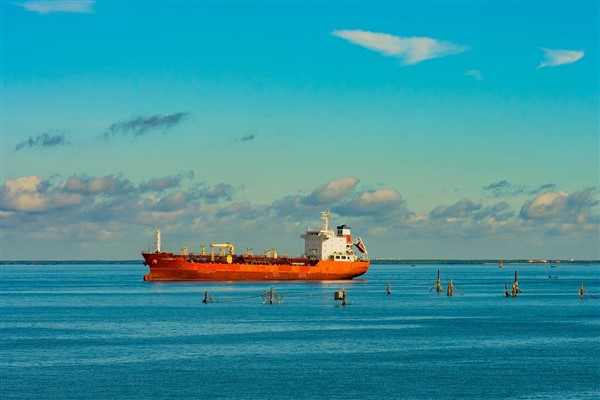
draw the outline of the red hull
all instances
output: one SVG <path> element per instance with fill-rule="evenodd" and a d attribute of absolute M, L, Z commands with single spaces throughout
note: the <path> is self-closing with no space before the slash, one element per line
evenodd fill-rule
<path fill-rule="evenodd" d="M 310 280 L 314 281 L 327 280 L 341 280 L 350 279 L 362 275 L 369 269 L 370 261 L 319 261 L 300 258 L 291 259 L 287 258 L 275 259 L 271 258 L 234 256 L 230 263 L 220 257 L 215 257 L 215 261 L 195 259 L 191 257 L 169 253 L 142 253 L 145 260 L 144 264 L 151 269 L 143 278 L 147 281 L 262 281 L 285 280 Z"/>

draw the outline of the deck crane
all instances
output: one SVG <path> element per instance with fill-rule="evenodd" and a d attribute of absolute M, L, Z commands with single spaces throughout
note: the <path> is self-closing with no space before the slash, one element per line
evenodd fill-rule
<path fill-rule="evenodd" d="M 227 243 L 222 243 L 210 244 L 211 252 L 211 261 L 214 261 L 214 248 L 220 248 L 219 253 L 221 255 L 225 255 L 225 249 L 226 247 L 229 251 L 229 255 L 227 257 L 228 263 L 231 263 L 231 256 L 233 256 L 234 252 L 234 246 L 229 242 L 225 242 Z"/>

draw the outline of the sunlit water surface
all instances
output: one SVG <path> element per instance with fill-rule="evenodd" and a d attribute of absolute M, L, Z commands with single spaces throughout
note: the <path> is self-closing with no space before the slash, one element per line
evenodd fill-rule
<path fill-rule="evenodd" d="M 600 398 L 600 299 L 577 297 L 581 281 L 592 294 L 600 295 L 600 265 L 506 265 L 502 270 L 496 265 L 373 265 L 362 279 L 344 282 L 172 283 L 143 283 L 144 265 L 97 265 L 2 265 L 0 272 L 0 396 L 4 399 L 164 399 L 170 398 L 321 399 L 596 399 Z M 452 297 L 430 291 L 440 268 L 444 288 L 451 277 L 459 291 Z M 504 298 L 504 283 L 510 287 L 517 269 L 522 292 L 517 298 Z M 272 286 L 284 298 L 281 304 L 265 305 L 260 294 Z M 335 306 L 334 292 L 345 287 L 349 306 Z M 214 304 L 202 304 L 205 290 L 214 296 Z M 386 294 L 387 281 L 391 286 L 391 295 Z"/>

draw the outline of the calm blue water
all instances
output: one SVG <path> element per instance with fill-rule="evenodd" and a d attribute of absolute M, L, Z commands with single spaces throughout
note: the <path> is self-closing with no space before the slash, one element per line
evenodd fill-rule
<path fill-rule="evenodd" d="M 4 399 L 120 399 L 215 398 L 368 399 L 391 398 L 416 399 L 600 399 L 600 299 L 578 299 L 577 292 L 582 280 L 589 291 L 600 296 L 600 265 L 533 265 L 505 266 L 504 270 L 490 265 L 425 266 L 373 265 L 362 281 L 311 283 L 150 283 L 141 281 L 147 267 L 141 265 L 5 265 L 1 267 L 0 396 Z M 440 267 L 444 287 L 451 277 L 464 296 L 447 297 L 430 291 Z M 286 299 L 279 305 L 263 305 L 260 294 L 271 286 Z M 517 268 L 522 294 L 516 298 L 503 298 L 504 282 L 510 286 Z M 344 286 L 350 306 L 336 306 L 332 294 Z M 214 295 L 215 304 L 201 304 L 205 289 Z M 385 295 L 386 282 L 391 282 L 392 295 Z"/>

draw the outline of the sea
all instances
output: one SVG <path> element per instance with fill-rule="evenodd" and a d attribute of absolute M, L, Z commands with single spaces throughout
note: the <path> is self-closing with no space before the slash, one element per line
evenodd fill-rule
<path fill-rule="evenodd" d="M 441 399 L 600 399 L 600 297 L 600 275 L 600 264 L 504 264 L 463 264 L 447 265 L 373 264 L 365 275 L 352 281 L 304 282 L 221 282 L 155 283 L 142 281 L 147 268 L 140 263 L 60 263 L 0 265 L 0 399 Z M 456 289 L 451 297 L 435 290 L 438 269 L 444 290 L 451 278 Z M 517 270 L 520 293 L 515 297 L 504 296 L 505 283 L 510 290 Z M 334 294 L 344 288 L 347 304 L 334 300 Z M 582 300 L 578 294 L 581 283 L 587 291 Z M 274 302 L 263 295 L 273 288 Z"/>

